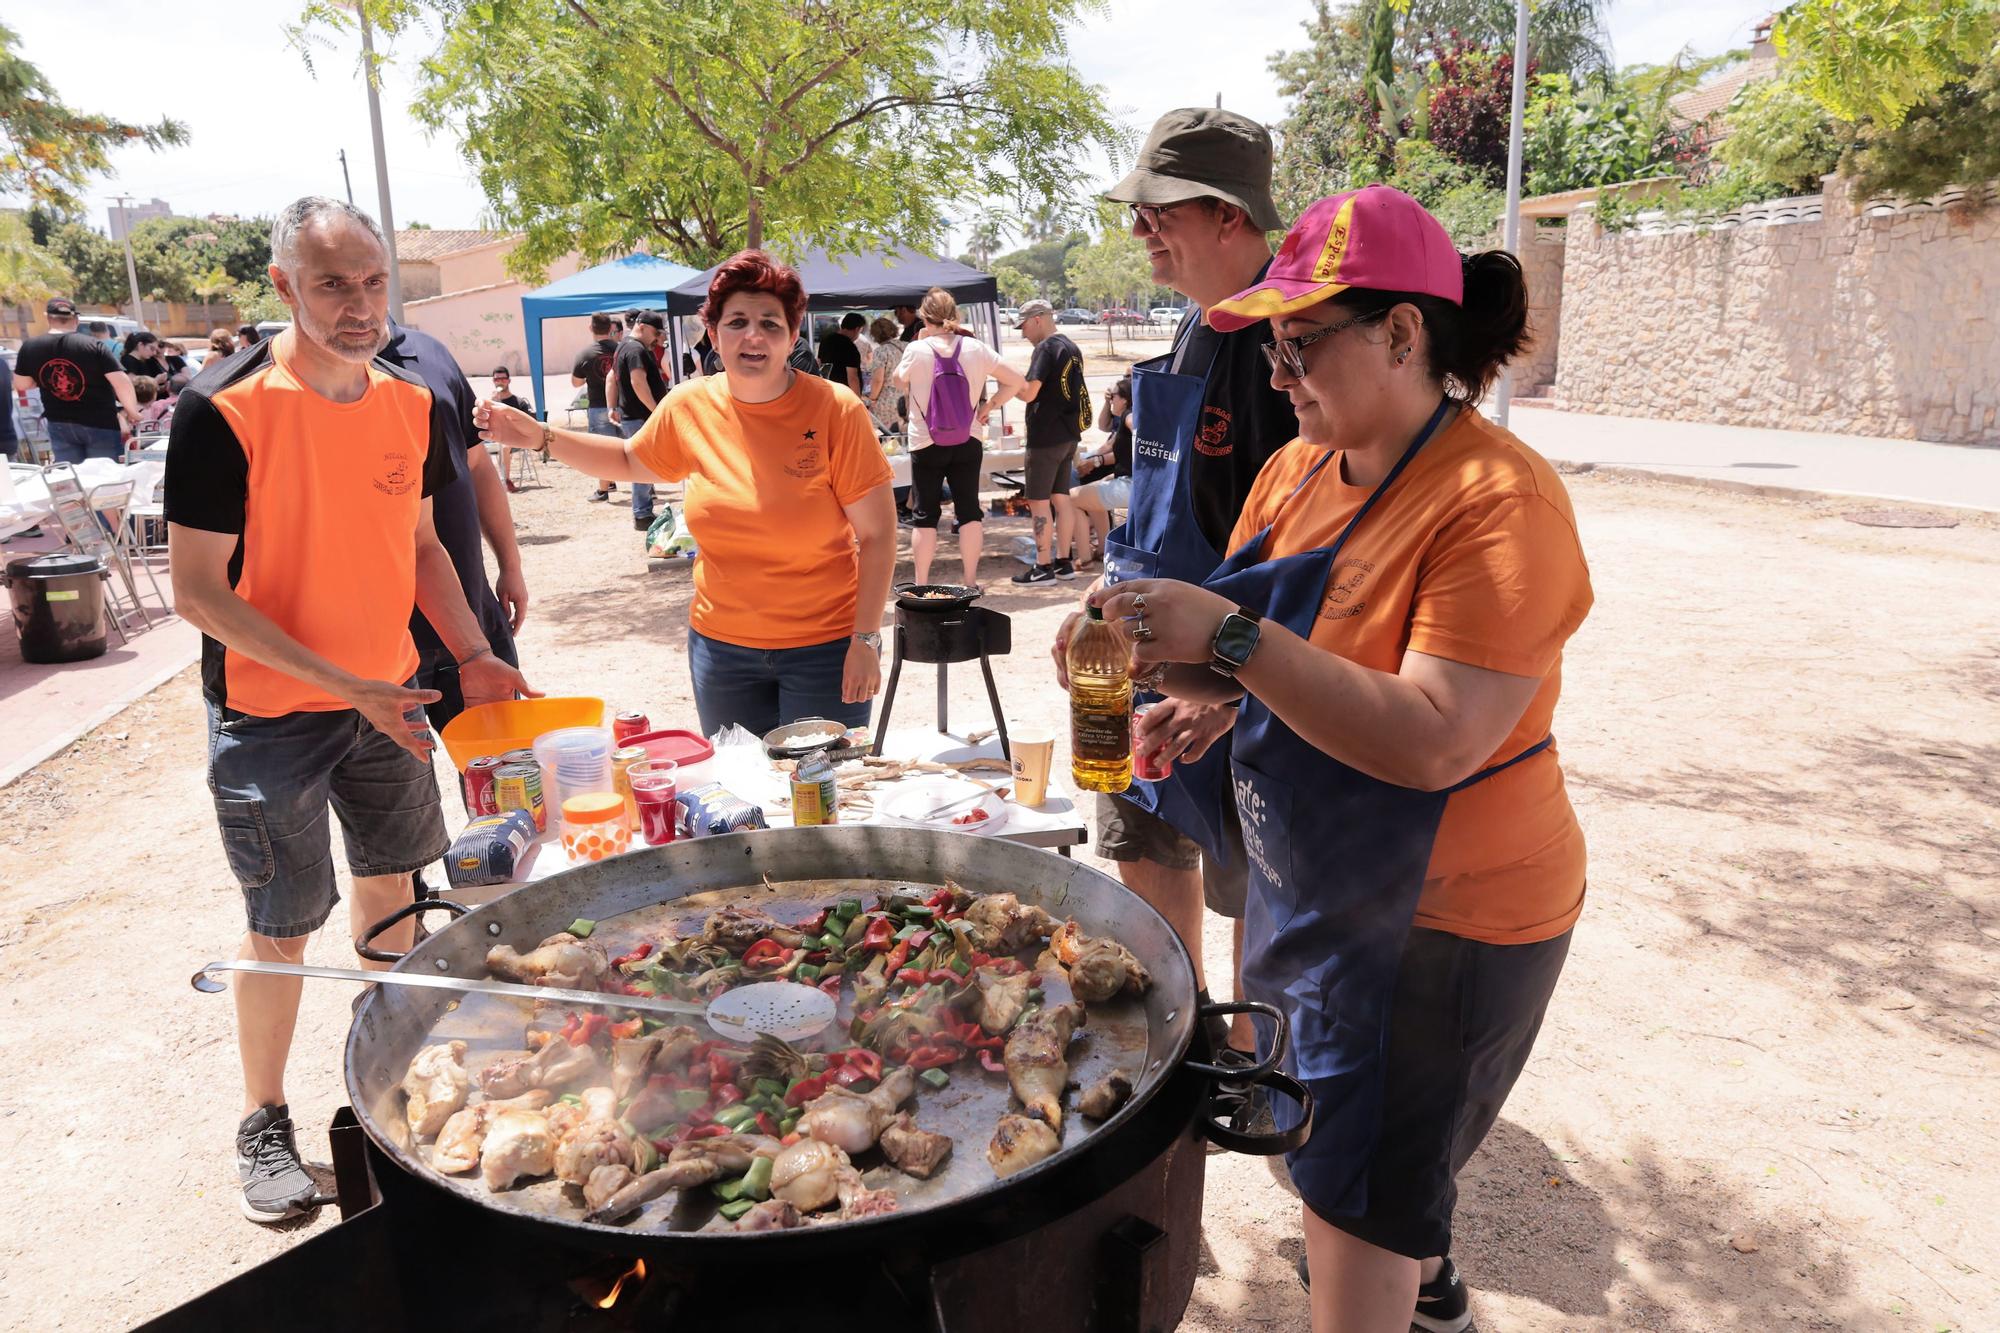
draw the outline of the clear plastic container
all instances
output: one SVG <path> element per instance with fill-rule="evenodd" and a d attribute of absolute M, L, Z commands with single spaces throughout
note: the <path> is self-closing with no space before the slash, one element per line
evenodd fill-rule
<path fill-rule="evenodd" d="M 593 862 L 625 853 L 631 848 L 632 828 L 623 797 L 614 792 L 598 791 L 570 796 L 561 805 L 561 844 L 571 863 Z"/>
<path fill-rule="evenodd" d="M 614 747 L 611 732 L 607 727 L 566 727 L 535 738 L 532 749 L 542 772 L 545 798 L 551 809 L 559 809 L 569 797 L 584 793 L 609 791 L 613 789 L 612 751 Z"/>

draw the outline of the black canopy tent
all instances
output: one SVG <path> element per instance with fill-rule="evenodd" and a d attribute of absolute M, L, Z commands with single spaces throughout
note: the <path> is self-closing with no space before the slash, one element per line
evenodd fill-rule
<path fill-rule="evenodd" d="M 956 262 L 933 257 L 900 245 L 858 255 L 831 256 L 824 250 L 810 252 L 792 264 L 808 293 L 808 311 L 891 309 L 898 305 L 916 306 L 928 290 L 938 286 L 951 293 L 967 314 L 966 325 L 997 350 L 1000 343 L 997 283 L 993 276 Z M 667 292 L 668 314 L 687 317 L 699 313 L 715 273 L 713 267 Z M 677 368 L 681 360 L 679 320 L 670 320 L 670 363 Z"/>

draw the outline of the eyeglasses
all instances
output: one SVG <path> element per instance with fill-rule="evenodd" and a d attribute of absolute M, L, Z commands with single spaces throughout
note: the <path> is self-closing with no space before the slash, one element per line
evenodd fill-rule
<path fill-rule="evenodd" d="M 1307 375 L 1302 350 L 1352 326 L 1385 316 L 1390 311 L 1383 310 L 1351 317 L 1338 323 L 1320 328 L 1295 338 L 1278 338 L 1261 349 L 1270 367 L 1274 372 L 1281 368 L 1295 379 L 1302 379 Z"/>
<path fill-rule="evenodd" d="M 1186 204 L 1196 202 L 1196 200 L 1185 200 L 1165 205 L 1128 204 L 1134 219 L 1134 224 L 1142 234 L 1157 234 L 1160 230 L 1160 220 L 1162 215 Z"/>

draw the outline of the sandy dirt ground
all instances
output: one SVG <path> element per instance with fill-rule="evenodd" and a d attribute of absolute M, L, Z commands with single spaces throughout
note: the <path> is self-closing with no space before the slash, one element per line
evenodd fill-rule
<path fill-rule="evenodd" d="M 1463 1177 L 1455 1252 L 1487 1331 L 1826 1329 L 1980 1333 L 2000 1326 L 2000 1156 L 1996 1156 L 2000 823 L 2000 528 L 1974 520 L 1949 530 L 1872 529 L 1844 521 L 1842 509 L 1580 475 L 1571 479 L 1597 587 L 1597 608 L 1569 651 L 1556 732 L 1593 855 L 1591 895 L 1537 1052 L 1496 1130 Z M 78 1330 L 129 1326 L 334 1223 L 333 1211 L 287 1231 L 241 1220 L 229 1147 L 240 1096 L 229 1002 L 188 988 L 196 965 L 234 951 L 243 918 L 211 820 L 196 679 L 187 672 L 0 794 L 1 1148 L 10 1205 L 0 1219 L 0 1327 Z M 549 691 L 596 693 L 665 720 L 691 717 L 683 649 L 687 568 L 647 573 L 624 507 L 587 505 L 575 474 L 553 467 L 515 505 L 536 603 L 521 643 L 529 676 Z M 1185 1328 L 1305 1330 L 1296 1207 L 1259 1160 L 1211 1155 L 1201 1276 Z M 351 992 L 322 984 L 307 989 L 289 1091 L 309 1155 L 324 1153 L 327 1117 L 344 1099 L 338 1061 Z M 1076 590 L 998 587 L 989 603 L 1014 615 L 1017 653 L 1000 664 L 1001 695 L 1017 720 L 1059 720 L 1064 710 L 1039 653 Z M 352 956 L 337 928 L 313 942 L 309 960 L 345 965 Z M 1213 920 L 1205 943 L 1212 973 L 1226 974 L 1227 933 Z M 955 715 L 984 714 L 967 672 Z M 924 681 L 907 708 L 926 713 Z"/>

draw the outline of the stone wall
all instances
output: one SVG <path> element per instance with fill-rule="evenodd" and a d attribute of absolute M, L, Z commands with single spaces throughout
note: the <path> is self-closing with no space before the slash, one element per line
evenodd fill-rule
<path fill-rule="evenodd" d="M 1561 227 L 1538 227 L 1528 219 L 1519 255 L 1528 292 L 1528 317 L 1531 342 L 1526 354 L 1513 366 L 1513 392 L 1518 396 L 1554 383 L 1557 379 L 1565 264 L 1565 229 Z"/>
<path fill-rule="evenodd" d="M 1612 234 L 1599 230 L 1589 209 L 1572 215 L 1564 258 L 1556 397 L 1582 411 L 1967 443 L 2000 444 L 2000 316 L 2000 207 L 1952 203 L 1852 208 L 1842 180 L 1828 176 L 1822 199 L 1786 201 L 1790 209 L 1752 208 L 1703 229 L 1657 224 Z"/>

